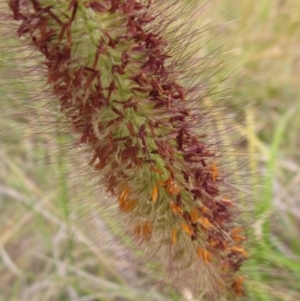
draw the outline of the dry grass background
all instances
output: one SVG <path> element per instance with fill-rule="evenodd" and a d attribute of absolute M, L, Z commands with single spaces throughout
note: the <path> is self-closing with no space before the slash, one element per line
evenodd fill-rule
<path fill-rule="evenodd" d="M 105 216 L 98 210 L 97 203 L 102 196 L 92 189 L 93 181 L 84 176 L 78 157 L 61 146 L 73 139 L 69 134 L 48 126 L 58 116 L 49 116 L 43 107 L 46 100 L 38 97 L 29 102 L 43 80 L 33 73 L 25 79 L 19 76 L 8 77 L 7 73 L 18 75 L 21 70 L 18 64 L 21 55 L 29 61 L 26 53 L 16 46 L 19 42 L 2 38 L 0 42 L 0 225 L 0 300 L 48 301 L 161 300 L 184 300 L 184 297 L 174 294 L 164 295 L 149 284 L 149 280 L 143 276 L 143 269 L 132 261 L 133 254 L 117 239 L 113 242 L 114 229 L 106 229 Z M 255 239 L 259 241 L 252 250 L 252 258 L 245 269 L 250 277 L 247 300 L 269 301 L 274 300 L 295 301 L 300 300 L 300 217 L 300 120 L 299 116 L 300 96 L 299 82 L 300 74 L 300 2 L 295 0 L 266 0 L 257 1 L 218 0 L 207 13 L 206 20 L 225 25 L 221 27 L 214 27 L 206 32 L 205 40 L 213 39 L 204 45 L 203 51 L 208 52 L 222 45 L 220 54 L 232 57 L 223 72 L 232 74 L 226 82 L 220 84 L 220 91 L 233 86 L 230 103 L 233 116 L 233 124 L 244 137 L 243 146 L 250 156 L 249 179 L 255 183 L 250 192 L 249 204 L 256 216 L 253 226 Z"/>

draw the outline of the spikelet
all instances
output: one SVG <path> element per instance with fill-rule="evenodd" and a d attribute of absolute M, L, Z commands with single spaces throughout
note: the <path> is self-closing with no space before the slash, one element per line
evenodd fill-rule
<path fill-rule="evenodd" d="M 78 138 L 78 144 L 85 145 L 90 157 L 88 164 L 97 172 L 106 191 L 112 195 L 119 207 L 120 215 L 128 215 L 128 226 L 136 240 L 141 242 L 145 249 L 156 250 L 148 253 L 156 260 L 160 260 L 165 272 L 162 282 L 174 285 L 180 289 L 189 289 L 196 295 L 200 293 L 216 300 L 221 295 L 230 298 L 244 296 L 244 278 L 239 271 L 248 254 L 242 245 L 246 239 L 241 226 L 237 224 L 238 207 L 233 188 L 226 184 L 226 152 L 219 137 L 208 130 L 212 107 L 206 110 L 205 97 L 209 93 L 200 82 L 193 83 L 200 63 L 185 52 L 186 48 L 196 36 L 197 32 L 188 32 L 189 22 L 178 24 L 174 22 L 185 7 L 175 0 L 172 5 L 165 1 L 105 0 L 10 0 L 8 3 L 14 20 L 19 22 L 17 33 L 25 42 L 43 55 L 46 68 L 46 81 L 57 101 L 70 129 Z"/>

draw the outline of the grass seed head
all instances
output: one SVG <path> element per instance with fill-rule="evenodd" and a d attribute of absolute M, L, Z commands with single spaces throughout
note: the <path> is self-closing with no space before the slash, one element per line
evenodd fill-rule
<path fill-rule="evenodd" d="M 211 108 L 207 109 L 205 102 L 208 93 L 201 82 L 193 83 L 197 73 L 194 63 L 199 63 L 187 50 L 190 43 L 197 38 L 197 31 L 187 31 L 190 25 L 187 20 L 178 24 L 179 15 L 187 7 L 178 0 L 169 5 L 167 1 L 103 0 L 72 0 L 68 1 L 46 0 L 10 0 L 11 18 L 19 24 L 16 32 L 25 42 L 43 55 L 46 69 L 46 82 L 59 105 L 61 113 L 65 116 L 69 128 L 77 136 L 79 145 L 85 145 L 90 156 L 88 164 L 97 172 L 101 180 L 101 185 L 119 201 L 119 210 L 128 216 L 129 225 L 135 237 L 145 244 L 145 249 L 157 248 L 159 254 L 169 254 L 164 266 L 170 275 L 170 281 L 180 288 L 189 288 L 196 293 L 203 292 L 216 299 L 220 295 L 233 296 L 244 296 L 243 283 L 244 279 L 239 270 L 243 262 L 249 257 L 242 244 L 245 239 L 242 228 L 236 225 L 238 212 L 236 201 L 225 198 L 224 194 L 235 197 L 234 190 L 226 185 L 226 173 L 222 161 L 227 149 L 218 150 L 219 136 L 207 130 L 210 115 L 215 115 Z"/>

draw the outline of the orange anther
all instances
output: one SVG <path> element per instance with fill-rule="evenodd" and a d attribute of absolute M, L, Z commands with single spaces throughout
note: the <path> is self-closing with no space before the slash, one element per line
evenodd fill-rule
<path fill-rule="evenodd" d="M 198 208 L 193 208 L 191 211 L 190 215 L 192 222 L 193 223 L 197 223 L 198 219 L 199 219 Z"/>
<path fill-rule="evenodd" d="M 214 162 L 210 167 L 211 174 L 212 178 L 212 181 L 215 182 L 219 176 L 219 172 L 216 164 Z"/>
<path fill-rule="evenodd" d="M 249 254 L 240 246 L 233 246 L 230 248 L 232 252 L 242 255 L 244 258 L 248 258 L 249 256 Z"/>
<path fill-rule="evenodd" d="M 231 200 L 224 198 L 223 199 L 222 198 L 220 202 L 225 206 L 228 207 L 233 207 L 233 202 Z"/>
<path fill-rule="evenodd" d="M 150 240 L 152 233 L 153 227 L 152 225 L 148 220 L 141 225 L 137 225 L 134 230 L 134 235 L 140 237 L 141 235 L 143 239 L 147 241 Z"/>
<path fill-rule="evenodd" d="M 122 212 L 128 212 L 132 210 L 136 205 L 137 204 L 137 200 L 127 200 L 123 202 L 120 202 L 119 207 Z"/>
<path fill-rule="evenodd" d="M 214 225 L 212 223 L 211 224 L 207 218 L 199 217 L 198 220 L 201 225 L 206 228 L 214 228 Z"/>
<path fill-rule="evenodd" d="M 172 229 L 171 238 L 171 243 L 174 244 L 176 243 L 177 239 L 177 232 L 176 228 L 174 228 Z"/>
<path fill-rule="evenodd" d="M 170 178 L 167 180 L 167 184 L 166 186 L 167 190 L 169 193 L 169 194 L 173 195 L 177 195 L 180 191 L 179 187 L 175 185 L 174 181 Z"/>
<path fill-rule="evenodd" d="M 182 223 L 181 226 L 184 231 L 190 236 L 192 236 L 194 233 L 193 228 L 189 225 L 185 223 Z"/>
<path fill-rule="evenodd" d="M 222 250 L 226 250 L 227 246 L 227 242 L 225 240 L 215 239 L 210 239 L 209 242 L 210 247 L 220 249 Z"/>
<path fill-rule="evenodd" d="M 209 209 L 204 205 L 202 205 L 201 208 L 200 207 L 202 213 L 205 214 L 209 213 Z"/>
<path fill-rule="evenodd" d="M 203 260 L 205 264 L 207 264 L 211 262 L 211 254 L 206 250 L 199 247 L 198 249 L 197 247 L 197 253 L 198 257 L 202 259 Z"/>
<path fill-rule="evenodd" d="M 231 235 L 231 239 L 232 237 L 233 241 L 237 242 L 241 242 L 245 240 L 246 238 L 246 237 L 242 235 L 232 234 Z"/>
<path fill-rule="evenodd" d="M 130 189 L 127 185 L 124 190 L 122 192 L 119 197 L 119 200 L 121 203 L 127 200 L 130 190 Z"/>
<path fill-rule="evenodd" d="M 155 203 L 157 201 L 158 193 L 158 186 L 154 185 L 156 186 L 153 186 L 152 191 L 152 201 Z"/>
<path fill-rule="evenodd" d="M 232 287 L 234 294 L 238 297 L 244 296 L 245 294 L 243 287 L 244 279 L 245 281 L 244 276 L 240 275 L 242 276 L 238 276 L 234 281 L 232 285 Z"/>
<path fill-rule="evenodd" d="M 158 182 L 159 185 L 163 187 L 166 187 L 167 192 L 171 195 L 176 195 L 180 192 L 180 188 L 176 185 L 172 179 L 173 178 L 169 178 L 163 182 Z"/>
<path fill-rule="evenodd" d="M 242 284 L 244 283 L 245 279 L 246 278 L 242 275 L 239 276 L 235 279 L 235 283 Z"/>
<path fill-rule="evenodd" d="M 231 234 L 230 235 L 232 239 L 236 242 L 240 242 L 245 240 L 247 238 L 244 236 L 239 234 L 245 230 L 242 228 L 234 228 L 231 230 Z"/>
<path fill-rule="evenodd" d="M 174 203 L 172 202 L 170 202 L 170 207 L 173 213 L 177 215 L 177 214 L 179 215 L 183 215 L 183 212 L 181 208 Z"/>
<path fill-rule="evenodd" d="M 142 228 L 142 234 L 145 240 L 149 240 L 151 238 L 153 227 L 151 223 L 147 221 L 148 222 L 145 222 Z"/>
<path fill-rule="evenodd" d="M 240 227 L 236 227 L 236 228 L 231 229 L 231 233 L 236 233 L 234 234 L 240 233 L 244 231 L 244 229 Z"/>

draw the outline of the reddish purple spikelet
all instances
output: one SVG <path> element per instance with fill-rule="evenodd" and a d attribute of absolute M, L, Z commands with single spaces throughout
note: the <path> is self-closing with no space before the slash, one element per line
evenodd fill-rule
<path fill-rule="evenodd" d="M 248 255 L 242 245 L 245 239 L 242 228 L 234 225 L 238 211 L 233 201 L 224 196 L 224 177 L 219 167 L 219 159 L 208 134 L 200 128 L 200 121 L 206 113 L 201 112 L 201 95 L 195 97 L 196 87 L 183 86 L 184 72 L 186 61 L 181 64 L 175 57 L 176 50 L 172 49 L 172 42 L 165 33 L 170 21 L 163 19 L 165 2 L 160 0 L 154 7 L 150 1 L 118 0 L 93 1 L 73 0 L 60 3 L 53 1 L 24 1 L 10 0 L 9 4 L 14 20 L 23 21 L 17 31 L 18 35 L 31 40 L 31 45 L 44 55 L 47 69 L 47 81 L 60 104 L 61 110 L 68 120 L 73 131 L 79 135 L 78 142 L 89 147 L 91 159 L 89 163 L 101 176 L 103 185 L 118 199 L 120 212 L 128 213 L 133 234 L 146 244 L 158 244 L 161 251 L 168 250 L 169 256 L 166 269 L 170 269 L 170 281 L 177 279 L 179 287 L 189 287 L 197 292 L 205 289 L 212 298 L 222 294 L 244 295 L 243 284 L 244 279 L 238 271 Z M 93 47 L 81 61 L 80 54 L 86 50 L 80 39 L 89 39 L 89 25 L 92 30 L 90 43 Z M 180 270 L 182 275 L 172 275 Z"/>

